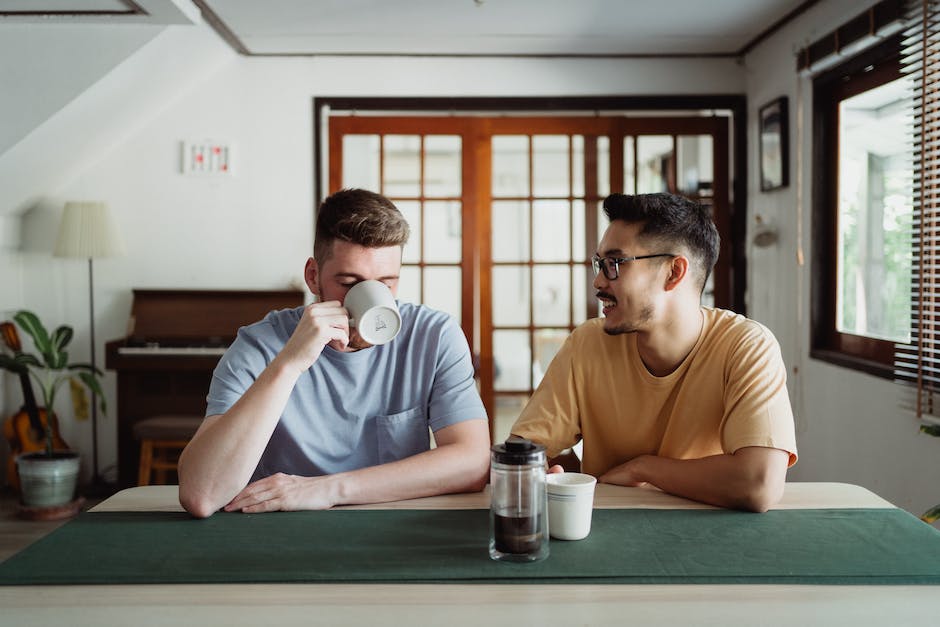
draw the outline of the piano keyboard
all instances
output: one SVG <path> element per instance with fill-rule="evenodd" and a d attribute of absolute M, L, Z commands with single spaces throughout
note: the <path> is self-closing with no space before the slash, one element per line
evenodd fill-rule
<path fill-rule="evenodd" d="M 177 347 L 146 346 L 142 347 L 118 347 L 117 352 L 123 355 L 134 355 L 187 356 L 221 356 L 227 349 L 224 347 Z"/>

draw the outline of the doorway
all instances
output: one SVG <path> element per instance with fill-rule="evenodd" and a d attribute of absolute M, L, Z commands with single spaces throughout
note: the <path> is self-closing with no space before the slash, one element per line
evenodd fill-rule
<path fill-rule="evenodd" d="M 412 227 L 412 237 L 404 251 L 399 299 L 423 303 L 452 314 L 460 324 L 473 351 L 480 392 L 490 418 L 491 437 L 501 442 L 565 338 L 579 324 L 598 315 L 590 259 L 607 223 L 600 205 L 609 193 L 673 192 L 688 196 L 710 207 L 723 240 L 718 264 L 702 298 L 704 304 L 743 311 L 735 297 L 739 272 L 734 263 L 734 215 L 731 199 L 731 149 L 732 115 L 698 111 L 675 115 L 559 115 L 356 115 L 332 112 L 324 121 L 328 135 L 324 195 L 344 187 L 361 187 L 385 194 L 400 208 Z"/>

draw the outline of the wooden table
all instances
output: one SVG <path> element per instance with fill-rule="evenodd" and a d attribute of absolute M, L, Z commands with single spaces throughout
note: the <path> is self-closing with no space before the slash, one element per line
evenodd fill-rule
<path fill-rule="evenodd" d="M 70 625 L 224 624 L 229 626 L 268 624 L 385 624 L 508 625 L 619 624 L 665 625 L 686 624 L 750 625 L 837 624 L 870 625 L 932 624 L 940 611 L 940 591 L 937 586 L 699 585 L 375 584 L 177 584 L 76 586 L 0 586 L 0 625 L 49 624 L 58 620 Z M 863 488 L 845 484 L 821 483 L 790 483 L 778 509 L 893 508 L 891 504 Z M 597 508 L 703 509 L 707 506 L 649 489 L 598 485 L 595 502 Z M 176 486 L 150 486 L 125 490 L 96 506 L 92 511 L 179 511 Z M 488 507 L 489 495 L 485 493 L 435 497 L 359 508 L 466 509 Z"/>

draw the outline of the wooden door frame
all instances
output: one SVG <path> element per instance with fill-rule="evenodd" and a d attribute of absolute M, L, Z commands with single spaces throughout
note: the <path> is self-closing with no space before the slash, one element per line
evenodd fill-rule
<path fill-rule="evenodd" d="M 324 138 L 320 131 L 328 110 L 399 113 L 406 115 L 479 112 L 489 113 L 530 111 L 543 114 L 547 112 L 567 113 L 579 111 L 589 115 L 604 111 L 676 111 L 729 110 L 732 115 L 731 138 L 734 147 L 729 153 L 728 146 L 722 147 L 731 162 L 731 177 L 722 176 L 722 183 L 731 180 L 727 217 L 729 238 L 723 238 L 721 253 L 730 264 L 728 301 L 736 312 L 747 315 L 745 298 L 747 269 L 746 249 L 747 217 L 747 100 L 744 94 L 712 94 L 706 95 L 594 96 L 568 97 L 456 97 L 437 98 L 324 96 L 312 98 L 313 127 L 312 136 L 314 169 L 312 183 L 314 213 L 322 200 L 327 187 L 322 179 L 322 154 Z M 715 172 L 716 186 L 719 173 Z M 716 158 L 716 164 L 725 162 Z"/>

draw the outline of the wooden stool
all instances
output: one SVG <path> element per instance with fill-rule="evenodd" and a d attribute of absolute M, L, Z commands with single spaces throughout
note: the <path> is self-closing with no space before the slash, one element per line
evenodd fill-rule
<path fill-rule="evenodd" d="M 138 485 L 142 486 L 150 484 L 151 473 L 155 474 L 156 484 L 166 484 L 168 470 L 176 471 L 179 454 L 195 433 L 202 422 L 203 417 L 179 415 L 159 415 L 139 421 L 133 425 L 134 435 L 141 443 Z"/>

